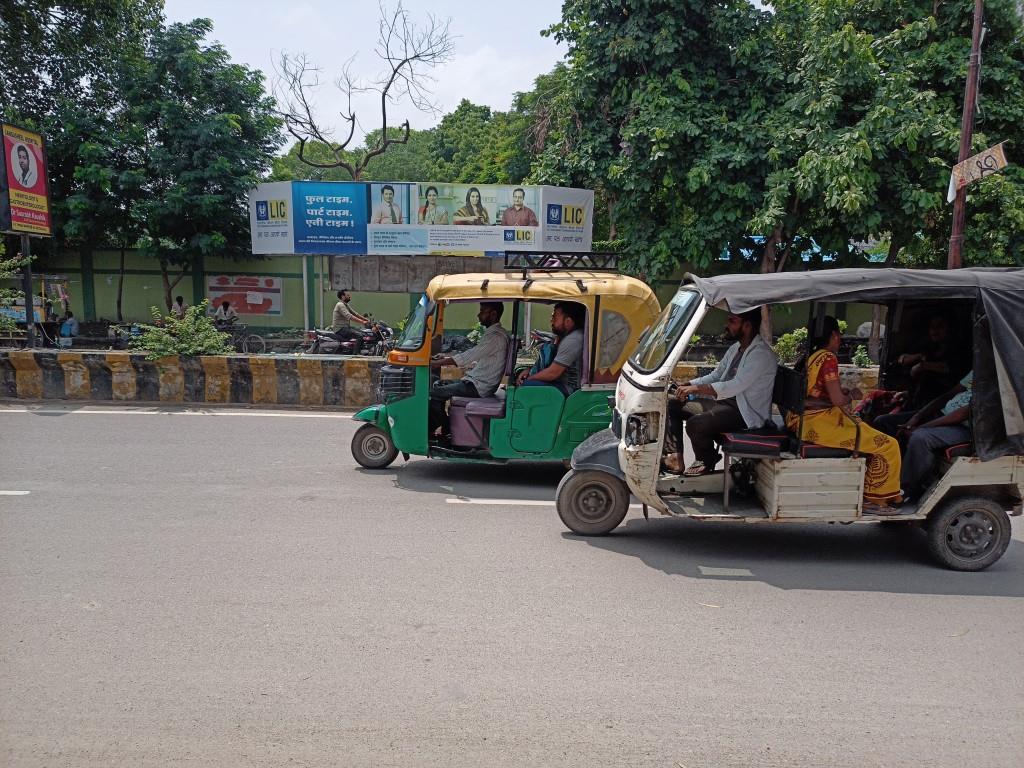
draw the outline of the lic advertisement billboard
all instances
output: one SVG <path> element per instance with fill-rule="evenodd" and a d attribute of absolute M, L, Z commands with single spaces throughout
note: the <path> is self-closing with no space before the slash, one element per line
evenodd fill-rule
<path fill-rule="evenodd" d="M 592 238 L 593 191 L 545 186 L 479 185 L 420 182 L 298 182 L 263 183 L 249 193 L 253 254 L 424 255 L 497 256 L 508 250 L 590 251 Z"/>

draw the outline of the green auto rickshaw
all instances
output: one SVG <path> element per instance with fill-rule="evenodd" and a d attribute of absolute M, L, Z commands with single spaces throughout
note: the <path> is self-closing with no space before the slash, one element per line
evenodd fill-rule
<path fill-rule="evenodd" d="M 352 455 L 361 466 L 374 469 L 390 466 L 398 454 L 460 460 L 504 462 L 509 460 L 566 461 L 580 442 L 610 424 L 609 401 L 621 368 L 642 334 L 660 313 L 660 306 L 651 288 L 638 279 L 618 274 L 614 258 L 601 254 L 530 254 L 514 259 L 508 255 L 505 272 L 443 275 L 431 280 L 380 372 L 376 404 L 355 413 L 354 419 L 365 422 L 352 439 Z M 439 351 L 445 327 L 445 313 L 453 304 L 482 302 L 502 302 L 504 320 L 511 329 L 503 383 L 494 396 L 474 398 L 454 397 L 450 403 L 451 440 L 441 441 L 428 433 L 429 392 L 432 385 L 431 353 Z M 581 387 L 566 397 L 558 388 L 547 386 L 516 386 L 514 374 L 522 337 L 529 334 L 527 315 L 546 318 L 556 302 L 576 302 L 585 309 L 583 359 L 580 367 Z"/>

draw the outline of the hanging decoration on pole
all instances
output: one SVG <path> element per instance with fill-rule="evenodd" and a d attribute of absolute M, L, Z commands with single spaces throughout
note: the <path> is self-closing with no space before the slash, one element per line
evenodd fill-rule
<path fill-rule="evenodd" d="M 1000 143 L 955 165 L 952 170 L 947 195 L 947 202 L 951 204 L 955 200 L 957 192 L 968 185 L 985 177 L 998 172 L 1006 167 L 1008 163 L 1004 148 L 1005 141 Z"/>

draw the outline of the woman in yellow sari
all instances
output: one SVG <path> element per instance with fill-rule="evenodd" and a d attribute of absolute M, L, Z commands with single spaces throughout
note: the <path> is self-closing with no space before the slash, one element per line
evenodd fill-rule
<path fill-rule="evenodd" d="M 805 411 L 803 419 L 801 439 L 818 445 L 855 451 L 867 455 L 864 496 L 867 502 L 882 507 L 901 501 L 900 484 L 901 454 L 896 440 L 861 422 L 846 409 L 854 399 L 859 399 L 860 392 L 843 390 L 840 385 L 837 355 L 841 341 L 838 323 L 834 317 L 826 316 L 822 335 L 811 344 L 806 363 L 807 383 Z M 800 417 L 791 413 L 787 418 L 787 426 L 795 432 L 799 427 Z"/>

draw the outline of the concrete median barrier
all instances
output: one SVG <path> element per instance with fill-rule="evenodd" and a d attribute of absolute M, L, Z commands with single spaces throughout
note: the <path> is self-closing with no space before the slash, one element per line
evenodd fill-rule
<path fill-rule="evenodd" d="M 153 361 L 146 359 L 144 355 L 125 352 L 75 352 L 43 350 L 0 350 L 0 398 L 42 400 L 114 401 L 119 402 L 294 405 L 357 408 L 372 404 L 378 371 L 384 364 L 383 359 L 328 356 L 305 357 L 297 355 L 169 357 Z"/>

